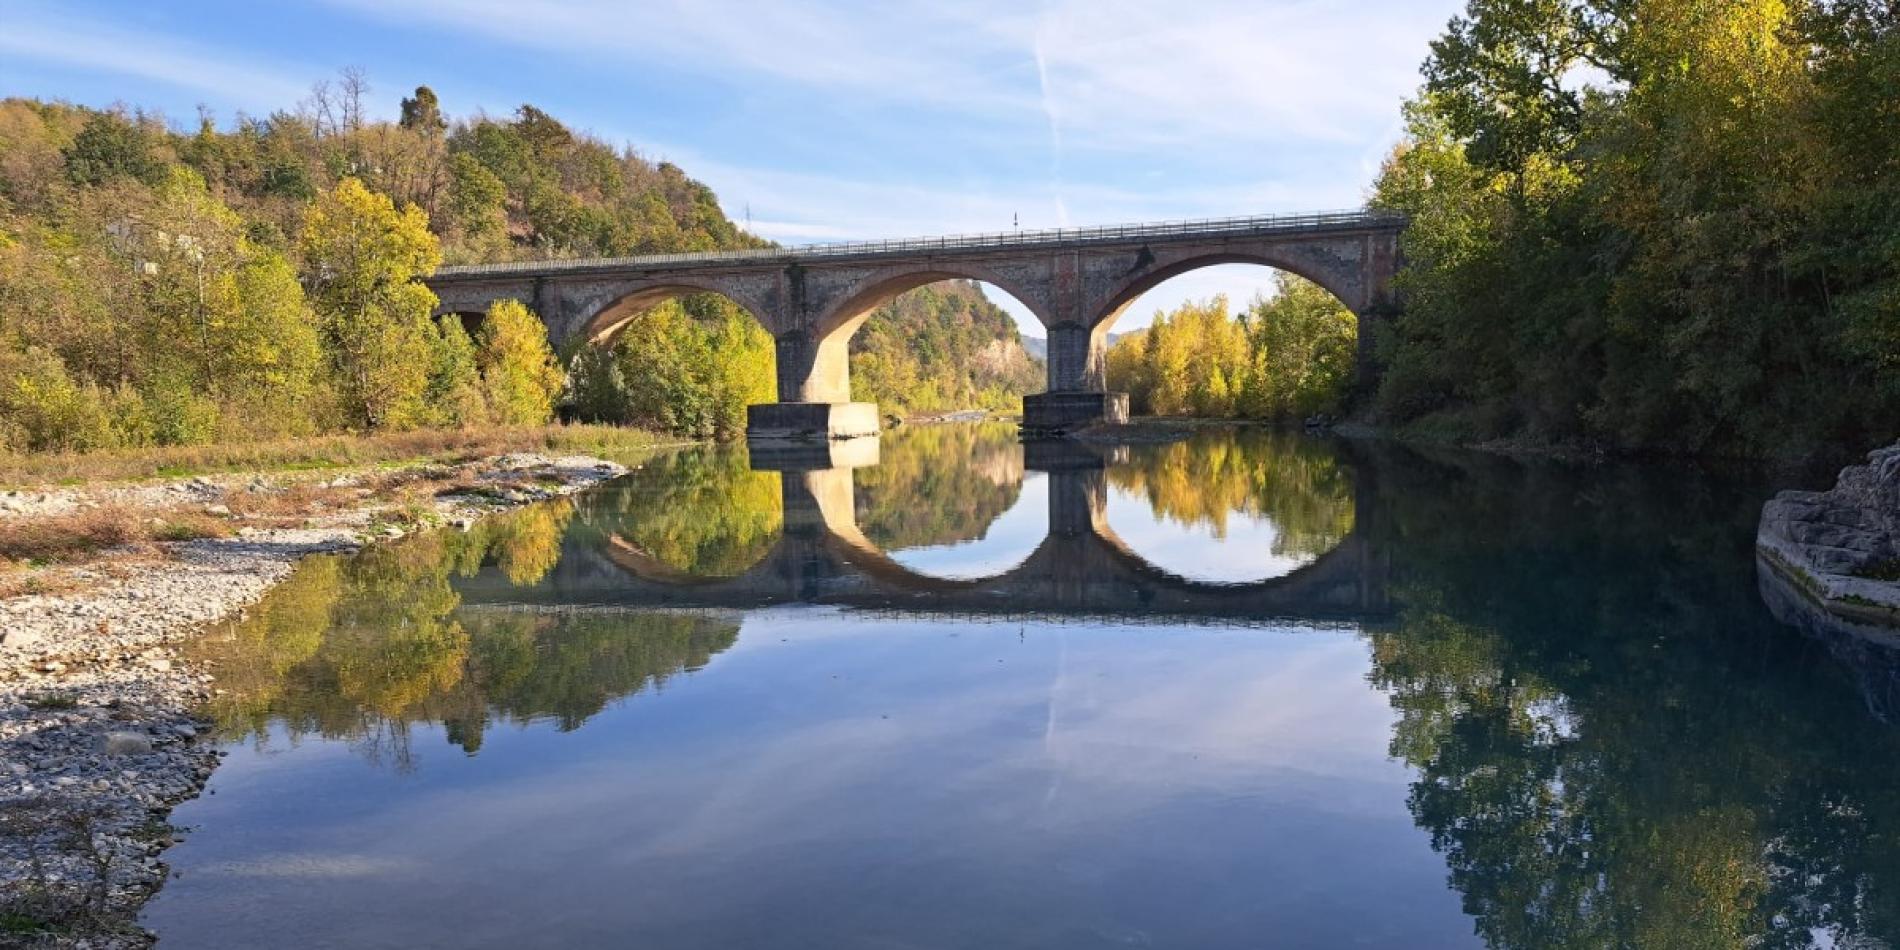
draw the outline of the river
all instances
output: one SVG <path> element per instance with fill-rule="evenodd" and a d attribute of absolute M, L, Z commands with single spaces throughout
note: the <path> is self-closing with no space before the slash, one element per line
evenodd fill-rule
<path fill-rule="evenodd" d="M 1165 446 L 1021 445 L 1006 425 L 905 426 L 876 442 L 799 451 L 703 448 L 665 456 L 598 490 L 475 526 L 307 562 L 263 603 L 194 647 L 223 690 L 205 712 L 228 754 L 203 796 L 173 814 L 190 834 L 166 855 L 175 875 L 142 918 L 167 947 L 1210 947 L 1883 946 L 1900 939 L 1900 715 L 1893 654 L 1868 644 L 1813 639 L 1777 622 L 1752 555 L 1752 530 L 1771 478 L 1684 468 L 1590 467 L 1222 428 Z"/>

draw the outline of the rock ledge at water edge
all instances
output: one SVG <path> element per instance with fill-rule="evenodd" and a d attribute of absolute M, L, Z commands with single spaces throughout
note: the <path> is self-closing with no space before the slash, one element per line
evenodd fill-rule
<path fill-rule="evenodd" d="M 1757 538 L 1758 555 L 1828 611 L 1845 618 L 1900 627 L 1900 444 L 1870 453 L 1868 463 L 1843 469 L 1834 488 L 1824 492 L 1784 491 L 1764 506 Z"/>

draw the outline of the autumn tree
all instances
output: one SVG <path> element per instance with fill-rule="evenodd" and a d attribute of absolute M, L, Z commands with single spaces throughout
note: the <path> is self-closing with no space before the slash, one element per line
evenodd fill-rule
<path fill-rule="evenodd" d="M 1353 381 L 1357 355 L 1357 318 L 1328 291 L 1314 283 L 1291 275 L 1277 274 L 1272 296 L 1257 298 L 1242 316 L 1253 358 L 1244 389 L 1236 395 L 1240 414 L 1258 418 L 1304 418 L 1338 411 Z"/>
<path fill-rule="evenodd" d="M 1170 313 L 1158 314 L 1150 328 L 1121 337 L 1107 355 L 1108 388 L 1129 393 L 1134 411 L 1158 415 L 1274 419 L 1302 418 L 1339 408 L 1351 380 L 1356 352 L 1356 319 L 1328 291 L 1301 279 L 1281 274 L 1272 297 L 1258 299 L 1236 320 L 1223 296 L 1187 303 Z"/>
<path fill-rule="evenodd" d="M 1399 287 L 1406 306 L 1377 348 L 1387 368 L 1377 405 L 1388 421 L 1476 438 L 1515 437 L 1645 451 L 1792 454 L 1892 440 L 1900 413 L 1900 289 L 1900 204 L 1894 185 L 1893 5 L 1876 0 L 1473 0 L 1433 49 L 1424 94 L 1408 107 L 1408 135 L 1382 171 L 1374 203 L 1410 215 Z"/>
<path fill-rule="evenodd" d="M 417 279 L 432 273 L 440 260 L 439 242 L 428 230 L 426 217 L 412 205 L 398 211 L 388 197 L 371 192 L 355 179 L 345 179 L 311 207 L 301 238 L 306 280 L 338 374 L 343 413 L 353 424 L 368 428 L 414 427 L 427 417 L 422 396 L 428 385 L 432 354 L 440 335 L 429 317 L 437 298 Z"/>
<path fill-rule="evenodd" d="M 477 333 L 477 362 L 489 418 L 495 422 L 514 425 L 537 425 L 549 421 L 564 384 L 564 376 L 549 345 L 545 325 L 520 302 L 505 299 L 490 306 Z"/>

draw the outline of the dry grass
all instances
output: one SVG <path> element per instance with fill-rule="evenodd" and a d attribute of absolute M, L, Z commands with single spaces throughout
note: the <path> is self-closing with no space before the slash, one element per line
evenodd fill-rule
<path fill-rule="evenodd" d="M 36 595 L 57 596 L 71 594 L 96 586 L 97 581 L 76 577 L 72 571 L 59 568 L 35 568 L 13 562 L 0 562 L 0 600 L 16 597 Z"/>
<path fill-rule="evenodd" d="M 53 516 L 0 520 L 0 559 L 30 563 L 58 563 L 94 553 L 100 550 L 129 544 L 144 537 L 139 518 L 124 509 L 102 507 Z"/>
<path fill-rule="evenodd" d="M 197 512 L 177 509 L 156 511 L 103 506 L 58 515 L 0 519 L 0 563 L 37 565 L 70 563 L 97 555 L 101 551 L 156 541 L 178 541 L 230 536 L 232 528 L 225 520 Z"/>
<path fill-rule="evenodd" d="M 236 518 L 261 527 L 284 527 L 298 525 L 313 515 L 355 506 L 368 496 L 376 493 L 376 489 L 367 478 L 360 488 L 330 487 L 314 482 L 292 482 L 265 491 L 231 491 L 222 500 Z"/>
<path fill-rule="evenodd" d="M 19 487 L 178 477 L 233 471 L 261 472 L 330 469 L 416 459 L 463 460 L 515 451 L 581 452 L 613 457 L 640 454 L 678 440 L 641 430 L 599 425 L 554 425 L 537 427 L 501 427 L 319 437 L 263 443 L 149 448 L 80 454 L 0 454 L 0 485 Z"/>

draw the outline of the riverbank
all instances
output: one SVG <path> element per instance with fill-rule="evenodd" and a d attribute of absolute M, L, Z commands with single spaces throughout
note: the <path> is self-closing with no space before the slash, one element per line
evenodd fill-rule
<path fill-rule="evenodd" d="M 312 554 L 342 552 L 419 530 L 465 527 L 487 515 L 584 489 L 627 472 L 625 464 L 600 458 L 516 453 L 453 464 L 429 463 L 390 469 L 359 469 L 323 477 L 303 474 L 202 477 L 156 484 L 95 486 L 13 494 L 11 513 L 0 513 L 0 543 L 66 522 L 147 525 L 139 541 L 73 552 L 68 561 L 9 571 L 13 594 L 0 599 L 0 947 L 140 947 L 150 940 L 136 925 L 137 911 L 165 880 L 161 854 L 177 833 L 165 820 L 173 806 L 198 794 L 218 760 L 191 711 L 217 691 L 210 675 L 183 663 L 173 648 L 211 623 L 240 613 Z M 163 540 L 166 525 L 189 525 L 189 537 Z"/>
<path fill-rule="evenodd" d="M 522 451 L 593 455 L 610 458 L 680 443 L 679 439 L 640 429 L 594 424 L 556 424 L 541 426 L 494 426 L 350 435 L 331 435 L 267 442 L 153 447 L 80 453 L 0 454 L 0 515 L 25 511 L 21 499 L 75 488 L 84 493 L 105 482 L 168 481 L 192 476 L 340 470 L 389 463 L 413 464 L 419 461 L 458 462 Z"/>

